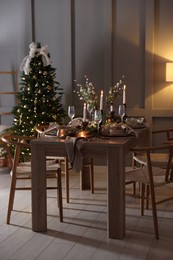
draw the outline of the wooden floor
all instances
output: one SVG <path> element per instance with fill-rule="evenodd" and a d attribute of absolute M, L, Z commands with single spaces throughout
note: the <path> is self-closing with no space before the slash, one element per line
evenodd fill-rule
<path fill-rule="evenodd" d="M 139 211 L 139 200 L 135 200 L 131 197 L 126 198 L 126 236 L 124 240 L 120 240 L 108 239 L 106 229 L 107 203 L 106 180 L 106 171 L 104 167 L 95 167 L 95 194 L 91 195 L 90 191 L 80 191 L 79 186 L 79 174 L 72 174 L 70 180 L 70 203 L 67 205 L 64 198 L 64 223 L 59 223 L 58 211 L 55 191 L 48 191 L 48 231 L 45 233 L 36 233 L 31 230 L 31 196 L 30 191 L 18 191 L 16 195 L 15 206 L 15 210 L 12 214 L 11 225 L 5 225 L 10 181 L 10 175 L 0 173 L 0 260 L 29 260 L 33 259 L 42 260 L 52 260 L 56 259 L 73 260 L 104 260 L 127 260 L 142 260 L 147 259 L 151 260 L 160 259 L 173 260 L 173 200 L 158 206 L 160 237 L 159 242 L 155 239 L 150 209 L 145 216 L 141 217 Z"/>

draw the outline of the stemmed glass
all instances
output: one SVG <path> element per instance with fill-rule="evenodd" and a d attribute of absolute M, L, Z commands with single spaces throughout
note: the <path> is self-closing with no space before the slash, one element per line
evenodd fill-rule
<path fill-rule="evenodd" d="M 120 105 L 119 106 L 118 112 L 121 118 L 122 123 L 124 121 L 124 117 L 126 113 L 126 109 L 124 104 Z"/>
<path fill-rule="evenodd" d="M 73 106 L 68 106 L 68 115 L 72 121 L 73 117 L 74 119 L 75 113 L 75 107 Z"/>
<path fill-rule="evenodd" d="M 101 110 L 95 110 L 94 113 L 94 120 L 97 125 L 97 132 L 99 135 L 99 125 L 102 120 L 102 115 Z"/>
<path fill-rule="evenodd" d="M 87 110 L 90 115 L 90 120 L 93 121 L 93 114 L 94 110 L 92 106 L 89 104 L 87 104 Z"/>

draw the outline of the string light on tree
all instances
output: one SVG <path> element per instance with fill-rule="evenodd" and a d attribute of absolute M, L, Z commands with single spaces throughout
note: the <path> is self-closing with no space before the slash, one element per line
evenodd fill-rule
<path fill-rule="evenodd" d="M 59 83 L 55 79 L 55 73 L 56 69 L 52 68 L 51 63 L 50 56 L 47 46 L 41 47 L 41 44 L 32 42 L 29 46 L 30 50 L 29 55 L 24 58 L 21 64 L 20 68 L 22 72 L 21 78 L 20 89 L 17 95 L 18 102 L 16 106 L 13 107 L 12 113 L 14 116 L 14 123 L 12 129 L 16 134 L 30 136 L 34 134 L 34 130 L 37 125 L 44 123 L 45 124 L 52 122 L 62 123 L 62 119 L 66 116 L 62 104 L 62 97 L 63 93 Z"/>

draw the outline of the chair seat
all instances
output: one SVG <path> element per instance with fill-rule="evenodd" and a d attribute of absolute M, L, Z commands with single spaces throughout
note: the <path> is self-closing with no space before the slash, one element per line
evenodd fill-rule
<path fill-rule="evenodd" d="M 47 161 L 48 160 L 52 160 L 57 161 L 58 160 L 59 161 L 64 160 L 65 157 L 55 156 L 46 156 Z"/>
<path fill-rule="evenodd" d="M 28 163 L 22 163 L 18 165 L 16 171 L 16 175 L 18 178 L 22 178 L 26 177 L 31 178 L 31 162 L 26 162 Z M 49 176 L 55 177 L 56 173 L 57 173 L 57 169 L 61 167 L 60 166 L 57 162 L 56 164 L 52 164 L 50 165 L 48 164 L 46 168 L 47 178 L 48 176 L 51 177 Z"/>
<path fill-rule="evenodd" d="M 125 180 L 127 181 L 131 181 L 136 182 L 143 183 L 147 185 L 149 185 L 150 182 L 148 172 L 147 166 L 143 166 L 145 167 L 135 168 L 137 169 L 130 168 L 132 169 L 128 168 L 126 171 Z M 156 187 L 164 185 L 168 183 L 168 182 L 165 181 L 165 170 L 161 168 L 156 167 L 152 167 L 154 186 Z"/>

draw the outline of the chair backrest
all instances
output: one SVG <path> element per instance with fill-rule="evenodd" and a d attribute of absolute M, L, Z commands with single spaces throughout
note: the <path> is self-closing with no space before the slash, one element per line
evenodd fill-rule
<path fill-rule="evenodd" d="M 21 136 L 9 135 L 7 136 L 3 136 L 2 139 L 3 142 L 9 158 L 11 166 L 12 169 L 18 165 L 21 160 L 21 155 L 20 157 L 21 152 L 21 148 L 24 148 L 28 150 L 28 154 L 29 152 L 30 146 L 29 142 L 34 139 L 33 137 Z"/>
<path fill-rule="evenodd" d="M 173 140 L 173 128 L 166 128 L 168 129 L 153 130 L 152 132 L 153 138 L 158 136 L 159 138 L 159 142 L 162 138 L 163 140 L 164 141 L 169 141 Z"/>
<path fill-rule="evenodd" d="M 152 131 L 152 135 L 153 139 L 152 140 L 155 146 L 155 143 L 160 144 L 158 145 L 167 144 L 171 142 L 172 141 L 173 143 L 173 128 L 164 128 L 166 129 L 154 130 Z M 152 152 L 156 154 L 152 156 L 152 162 L 155 162 L 156 167 L 157 166 L 161 166 L 161 164 L 164 168 L 165 163 L 165 159 L 167 159 L 167 156 L 165 156 L 167 151 L 162 151 L 160 152 L 156 149 L 156 151 Z M 132 154 L 132 162 L 135 167 L 137 164 L 137 163 L 145 165 L 146 163 L 146 158 L 145 154 L 141 151 Z"/>
<path fill-rule="evenodd" d="M 45 130 L 47 130 L 49 126 L 48 124 L 44 124 L 42 125 L 37 125 L 35 128 L 35 129 L 37 133 L 37 137 L 42 137 L 40 136 L 44 135 Z"/>
<path fill-rule="evenodd" d="M 153 170 L 152 159 L 151 159 L 153 151 L 154 152 L 162 152 L 164 151 L 168 153 L 167 166 L 164 170 L 165 170 L 165 181 L 168 182 L 171 176 L 172 163 L 173 157 L 173 143 L 169 143 L 171 144 L 168 144 L 160 146 L 140 147 L 137 147 L 131 148 L 131 152 L 132 151 L 135 153 L 140 153 L 145 154 L 146 158 L 146 163 L 144 167 L 147 167 L 149 175 L 150 181 L 153 182 L 152 172 Z"/>
<path fill-rule="evenodd" d="M 35 129 L 37 134 L 37 138 L 40 137 L 45 136 L 45 135 L 50 133 L 53 132 L 59 128 L 59 125 L 57 123 L 54 123 L 50 124 L 41 124 L 36 126 Z"/>

